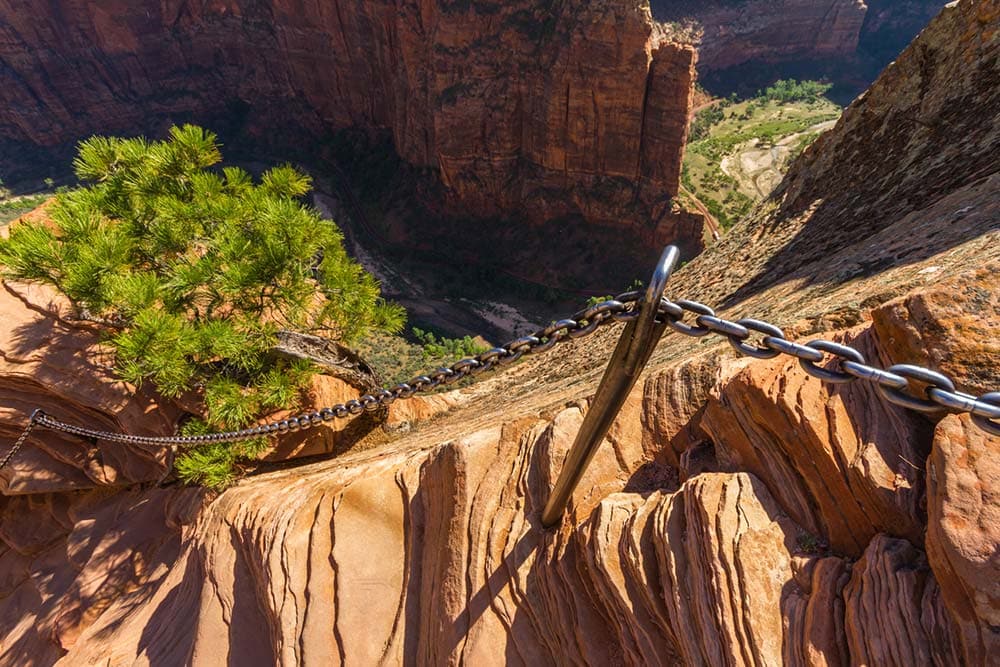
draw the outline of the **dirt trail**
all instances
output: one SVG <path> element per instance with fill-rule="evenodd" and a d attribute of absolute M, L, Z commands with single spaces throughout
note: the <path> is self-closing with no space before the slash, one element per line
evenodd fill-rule
<path fill-rule="evenodd" d="M 718 220 L 714 217 L 706 206 L 699 200 L 695 194 L 682 185 L 679 188 L 680 192 L 690 198 L 698 211 L 704 216 L 706 224 L 711 232 L 713 240 L 717 240 L 721 237 L 723 229 Z"/>

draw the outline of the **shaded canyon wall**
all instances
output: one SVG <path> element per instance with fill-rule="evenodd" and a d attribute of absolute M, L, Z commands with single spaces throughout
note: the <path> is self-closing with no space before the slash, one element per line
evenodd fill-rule
<path fill-rule="evenodd" d="M 677 190 L 694 74 L 694 49 L 676 42 L 651 18 L 647 4 L 630 0 L 523 2 L 302 2 L 291 0 L 170 0 L 166 2 L 106 2 L 1 0 L 0 15 L 0 136 L 7 164 L 37 148 L 58 146 L 95 133 L 161 132 L 168 123 L 183 120 L 234 123 L 264 145 L 301 147 L 303 139 L 350 127 L 390 132 L 399 155 L 411 165 L 432 170 L 444 185 L 448 210 L 470 216 L 511 216 L 539 220 L 573 214 L 603 225 L 651 227 Z M 671 232 L 669 221 L 659 237 L 679 234 L 692 251 L 701 247 L 700 230 L 687 223 Z"/>

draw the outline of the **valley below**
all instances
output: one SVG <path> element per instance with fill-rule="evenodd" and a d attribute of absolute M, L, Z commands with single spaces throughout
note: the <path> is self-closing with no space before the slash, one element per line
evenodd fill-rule
<path fill-rule="evenodd" d="M 1000 0 L 783 0 L 315 2 L 224 0 L 208 2 L 0 2 L 0 146 L 27 146 L 51 157 L 90 133 L 179 137 L 186 142 L 95 142 L 78 160 L 79 185 L 23 153 L 0 155 L 0 238 L 7 276 L 0 285 L 0 460 L 0 561 L 0 667 L 121 666 L 585 665 L 992 666 L 1000 648 L 1000 420 L 993 418 L 1000 376 Z M 585 420 L 603 407 L 593 397 L 626 325 L 608 320 L 581 338 L 574 322 L 551 334 L 551 350 L 500 355 L 484 370 L 379 390 L 531 332 L 602 298 L 642 286 L 666 243 L 683 251 L 665 294 L 685 312 L 668 324 L 580 478 L 564 516 L 548 527 L 541 515 Z M 210 433 L 274 422 L 236 450 Z M 34 412 L 103 434 L 44 426 L 24 430 Z M 346 314 L 329 322 L 284 313 L 289 306 Z M 218 120 L 221 151 L 198 127 L 166 128 Z M 46 206 L 56 184 L 76 209 Z M 339 336 L 361 321 L 371 325 L 353 340 Z M 166 446 L 160 436 L 205 437 Z M 210 456 L 232 454 L 221 473 Z"/>

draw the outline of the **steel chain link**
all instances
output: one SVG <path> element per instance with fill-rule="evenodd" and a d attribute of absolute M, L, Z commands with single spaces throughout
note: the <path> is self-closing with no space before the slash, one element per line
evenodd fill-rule
<path fill-rule="evenodd" d="M 862 354 L 854 348 L 830 341 L 819 339 L 803 344 L 787 340 L 779 327 L 761 320 L 743 319 L 734 322 L 717 317 L 713 309 L 698 302 L 683 300 L 670 302 L 665 299 L 659 309 L 660 317 L 676 331 L 693 338 L 715 333 L 724 336 L 740 354 L 761 358 L 770 358 L 783 354 L 796 357 L 805 373 L 829 383 L 846 383 L 861 379 L 874 383 L 883 397 L 893 404 L 924 413 L 946 411 L 969 413 L 978 428 L 1000 437 L 1000 392 L 991 392 L 978 397 L 958 391 L 950 378 L 936 371 L 910 364 L 897 364 L 884 369 L 869 365 Z M 818 366 L 828 356 L 839 363 L 839 371 Z M 746 343 L 752 332 L 763 334 L 760 345 L 752 347 Z M 688 312 L 695 315 L 694 324 L 682 321 Z M 925 385 L 923 391 L 916 385 Z"/>
<path fill-rule="evenodd" d="M 924 413 L 945 410 L 968 413 L 979 428 L 994 435 L 1000 435 L 1000 392 L 991 392 L 979 397 L 957 391 L 952 381 L 942 374 L 919 366 L 899 364 L 883 369 L 869 365 L 862 354 L 849 346 L 820 339 L 803 344 L 787 340 L 781 328 L 764 321 L 749 318 L 732 321 L 718 317 L 713 309 L 696 301 L 663 299 L 659 306 L 659 322 L 686 336 L 701 337 L 714 333 L 725 337 L 739 354 L 766 360 L 783 354 L 797 358 L 805 373 L 830 383 L 847 383 L 860 379 L 872 382 L 889 402 Z M 37 410 L 0 465 L 1 470 L 21 448 L 34 427 L 39 426 L 85 438 L 130 445 L 192 445 L 234 442 L 304 430 L 332 420 L 377 411 L 393 403 L 515 362 L 524 356 L 546 352 L 561 343 L 588 336 L 605 325 L 632 320 L 638 316 L 637 302 L 642 293 L 632 291 L 584 309 L 569 318 L 556 321 L 532 334 L 400 384 L 335 405 L 285 419 L 232 432 L 183 436 L 139 436 L 84 428 L 59 421 Z M 828 356 L 839 362 L 839 371 L 818 366 Z M 926 386 L 921 397 L 910 384 L 915 382 Z M 747 344 L 753 333 L 762 334 L 759 343 Z M 695 315 L 693 323 L 683 321 L 688 314 Z"/>
<path fill-rule="evenodd" d="M 38 410 L 32 416 L 27 427 L 0 465 L 1 470 L 21 447 L 34 427 L 39 426 L 84 438 L 129 445 L 177 446 L 235 442 L 305 430 L 335 419 L 351 417 L 367 412 L 375 412 L 399 400 L 407 399 L 419 393 L 427 393 L 440 386 L 449 385 L 468 377 L 511 364 L 524 356 L 548 351 L 560 343 L 590 335 L 602 326 L 634 319 L 638 313 L 634 306 L 641 293 L 632 291 L 584 309 L 569 318 L 557 321 L 531 335 L 519 338 L 505 346 L 493 348 L 479 355 L 464 359 L 390 388 L 384 388 L 343 403 L 280 420 L 231 432 L 180 436 L 139 436 L 86 428 L 59 421 Z"/>

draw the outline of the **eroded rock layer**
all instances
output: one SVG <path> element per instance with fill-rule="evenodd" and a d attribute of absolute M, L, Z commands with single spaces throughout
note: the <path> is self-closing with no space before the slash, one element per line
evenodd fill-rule
<path fill-rule="evenodd" d="M 4 569 L 0 619 L 7 619 L 2 661 L 13 665 L 29 654 L 37 664 L 175 664 L 402 664 L 545 664 L 557 657 L 587 664 L 958 664 L 982 664 L 995 647 L 997 503 L 989 440 L 964 417 L 949 417 L 940 423 L 932 447 L 933 466 L 925 469 L 926 449 L 913 449 L 932 429 L 876 396 L 829 391 L 799 368 L 729 359 L 718 368 L 711 394 L 753 401 L 754 386 L 769 392 L 769 379 L 782 378 L 759 417 L 773 432 L 719 433 L 714 409 L 693 418 L 713 437 L 717 471 L 699 471 L 682 484 L 669 476 L 649 476 L 647 467 L 659 465 L 642 446 L 642 419 L 653 405 L 625 412 L 615 432 L 635 434 L 629 441 L 613 438 L 600 450 L 575 497 L 572 514 L 558 531 L 544 531 L 537 522 L 542 504 L 582 419 L 581 405 L 571 405 L 547 419 L 523 418 L 476 430 L 443 444 L 372 450 L 332 461 L 255 476 L 213 499 L 197 489 L 39 494 L 7 499 L 0 521 Z M 743 450 L 782 451 L 805 464 L 797 469 L 738 460 Z M 926 476 L 931 488 L 929 518 L 912 498 Z M 663 375 L 653 375 L 635 395 L 653 397 Z M 683 363 L 666 375 L 700 374 L 698 363 Z M 864 454 L 844 450 L 859 438 L 869 438 Z M 730 404 L 728 421 L 743 429 L 737 406 Z M 744 377 L 759 366 L 761 378 Z"/>
<path fill-rule="evenodd" d="M 730 72 L 728 86 L 740 87 L 735 75 L 740 72 L 761 83 L 767 83 L 783 70 L 799 79 L 819 73 L 853 89 L 866 87 L 883 67 L 893 60 L 944 6 L 947 0 L 746 0 L 739 2 L 723 0 L 650 0 L 654 18 L 687 30 L 699 47 L 699 71 L 712 86 Z"/>
<path fill-rule="evenodd" d="M 183 2 L 29 2 L 4 0 L 0 6 L 0 140 L 11 144 L 8 161 L 27 145 L 53 146 L 94 134 L 159 132 L 166 123 L 189 119 L 240 127 L 270 147 L 349 127 L 390 131 L 397 154 L 414 166 L 436 170 L 454 210 L 468 216 L 518 215 L 539 220 L 575 213 L 591 221 L 613 225 L 648 225 L 654 206 L 676 194 L 694 74 L 694 49 L 675 42 L 651 17 L 645 3 L 619 0 L 595 2 L 307 2 L 238 0 Z M 686 230 L 681 242 L 700 248 L 700 235 Z"/>
<path fill-rule="evenodd" d="M 29 489 L 8 473 L 6 488 L 22 492 L 0 500 L 0 665 L 402 664 L 989 665 L 1000 650 L 998 438 L 981 431 L 967 415 L 917 414 L 894 405 L 868 383 L 824 385 L 793 361 L 739 359 L 725 342 L 672 335 L 664 339 L 589 468 L 560 527 L 546 532 L 538 523 L 541 509 L 582 420 L 617 331 L 607 329 L 436 399 L 447 411 L 378 447 L 253 475 L 219 495 L 177 486 L 132 485 L 124 489 L 87 472 L 73 453 L 95 449 L 50 438 L 32 445 L 71 467 L 75 486 Z M 765 316 L 798 341 L 817 337 L 849 343 L 878 367 L 906 361 L 940 368 L 969 393 L 1000 389 L 995 325 L 1000 317 L 1000 188 L 993 172 L 961 175 L 964 166 L 981 167 L 996 133 L 987 129 L 968 135 L 961 148 L 973 157 L 944 176 L 938 162 L 913 167 L 940 176 L 938 196 L 901 203 L 873 238 L 842 239 L 802 266 L 776 262 L 772 282 L 720 311 L 727 317 Z M 887 76 L 905 89 L 902 74 L 928 82 L 923 100 L 962 98 L 979 114 L 985 77 L 937 75 L 957 52 L 975 72 L 989 71 L 975 59 L 995 53 L 997 0 L 961 0 L 933 24 Z M 764 217 L 741 224 L 742 247 L 722 242 L 679 274 L 671 289 L 703 289 L 717 303 L 754 274 L 730 275 L 775 253 L 761 221 L 803 238 L 834 225 L 819 203 L 807 214 L 778 205 Z M 871 169 L 848 132 L 871 132 L 899 155 L 909 154 L 880 131 L 900 107 L 880 103 L 875 90 L 817 149 L 856 159 L 855 172 L 887 180 L 887 156 L 873 156 Z M 98 367 L 96 390 L 73 393 L 79 413 L 127 429 L 129 412 Z M 0 386 L 18 387 L 16 357 L 34 358 L 6 333 Z M 806 157 L 798 176 L 819 192 L 817 165 L 843 163 L 821 153 Z M 830 203 L 846 211 L 852 174 L 837 170 Z M 60 392 L 59 373 L 36 381 L 35 395 L 50 400 Z M 860 275 L 852 270 L 876 252 L 885 252 L 884 263 Z M 5 431 L 13 432 L 25 415 L 0 413 Z M 918 187 L 900 175 L 901 194 Z"/>

